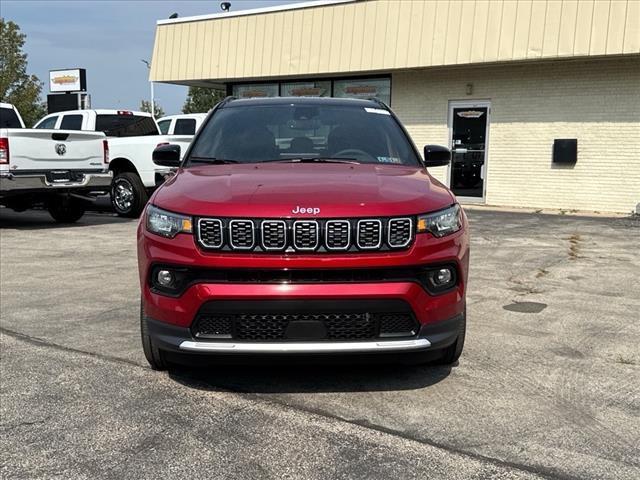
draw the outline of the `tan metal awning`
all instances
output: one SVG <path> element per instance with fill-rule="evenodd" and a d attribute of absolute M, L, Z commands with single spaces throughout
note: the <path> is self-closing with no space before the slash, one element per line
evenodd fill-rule
<path fill-rule="evenodd" d="M 518 0 L 368 0 L 313 2 L 291 6 L 158 21 L 150 77 L 152 81 L 197 85 L 211 84 L 237 80 L 338 75 L 440 66 L 640 53 L 640 2 L 636 0 Z"/>

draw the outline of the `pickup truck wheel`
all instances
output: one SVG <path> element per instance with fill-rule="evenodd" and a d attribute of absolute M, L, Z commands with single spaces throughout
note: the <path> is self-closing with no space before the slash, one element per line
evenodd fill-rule
<path fill-rule="evenodd" d="M 458 336 L 455 342 L 450 346 L 443 350 L 442 356 L 437 360 L 434 363 L 438 365 L 451 365 L 456 363 L 461 355 L 464 345 L 466 330 L 466 310 L 463 317 L 463 320 L 460 325 L 459 332 Z"/>
<path fill-rule="evenodd" d="M 121 172 L 116 175 L 112 183 L 111 196 L 112 205 L 117 214 L 122 217 L 135 218 L 139 217 L 148 199 L 147 191 L 140 178 L 136 173 L 128 172 Z"/>
<path fill-rule="evenodd" d="M 85 206 L 79 201 L 72 198 L 66 198 L 57 198 L 48 205 L 48 212 L 55 221 L 59 223 L 73 223 L 79 220 L 85 214 Z"/>
<path fill-rule="evenodd" d="M 162 371 L 167 369 L 167 363 L 164 359 L 161 351 L 156 346 L 148 333 L 148 328 L 141 300 L 140 309 L 140 319 L 141 337 L 144 354 L 151 368 L 154 370 Z"/>

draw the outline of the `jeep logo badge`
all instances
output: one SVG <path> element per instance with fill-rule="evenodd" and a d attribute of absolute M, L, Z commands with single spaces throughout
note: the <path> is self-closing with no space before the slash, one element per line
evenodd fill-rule
<path fill-rule="evenodd" d="M 55 145 L 55 150 L 58 155 L 62 156 L 66 154 L 66 145 L 60 143 Z"/>
<path fill-rule="evenodd" d="M 320 208 L 314 207 L 304 207 L 296 206 L 292 211 L 293 214 L 307 214 L 318 215 L 320 212 Z"/>

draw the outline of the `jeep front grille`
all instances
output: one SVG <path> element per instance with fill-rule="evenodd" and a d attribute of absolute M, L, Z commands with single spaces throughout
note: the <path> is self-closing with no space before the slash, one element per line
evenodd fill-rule
<path fill-rule="evenodd" d="M 281 220 L 264 220 L 261 224 L 261 229 L 262 247 L 266 250 L 283 250 L 287 244 L 287 223 Z"/>
<path fill-rule="evenodd" d="M 317 221 L 313 220 L 308 221 L 304 220 L 296 220 L 293 224 L 293 245 L 296 250 L 303 251 L 313 251 L 318 247 L 319 241 L 319 226 Z"/>
<path fill-rule="evenodd" d="M 236 219 L 229 222 L 230 238 L 230 244 L 233 249 L 244 250 L 251 250 L 255 245 L 254 223 L 250 220 L 238 220 Z"/>
<path fill-rule="evenodd" d="M 201 245 L 207 248 L 217 249 L 223 247 L 223 222 L 219 219 L 212 219 L 202 218 L 198 220 L 198 239 Z"/>
<path fill-rule="evenodd" d="M 358 221 L 357 242 L 357 246 L 362 249 L 378 249 L 382 242 L 382 221 L 375 219 L 371 220 L 362 220 Z"/>
<path fill-rule="evenodd" d="M 410 242 L 412 238 L 412 226 L 413 226 L 411 218 L 394 218 L 389 221 L 388 236 L 388 243 L 391 247 L 400 248 L 407 246 Z"/>
<path fill-rule="evenodd" d="M 303 253 L 324 252 L 388 251 L 408 248 L 415 238 L 414 219 L 410 217 L 395 218 L 335 219 L 242 219 L 216 218 L 199 218 L 196 222 L 196 238 L 201 247 L 208 250 L 266 252 L 299 252 Z"/>
<path fill-rule="evenodd" d="M 325 245 L 328 250 L 345 250 L 349 248 L 351 242 L 350 238 L 351 226 L 349 221 L 345 220 L 332 220 L 325 223 Z"/>

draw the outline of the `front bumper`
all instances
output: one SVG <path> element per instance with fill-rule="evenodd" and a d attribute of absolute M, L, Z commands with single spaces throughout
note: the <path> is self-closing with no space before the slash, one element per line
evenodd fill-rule
<path fill-rule="evenodd" d="M 422 326 L 416 338 L 397 340 L 343 341 L 251 342 L 198 340 L 193 337 L 189 328 L 175 326 L 147 318 L 146 320 L 149 334 L 157 346 L 164 351 L 176 353 L 186 353 L 196 355 L 292 355 L 327 355 L 397 353 L 415 353 L 442 350 L 455 342 L 464 324 L 464 313 L 445 321 Z"/>
<path fill-rule="evenodd" d="M 2 194 L 36 192 L 53 192 L 62 190 L 71 191 L 78 189 L 96 191 L 109 191 L 112 180 L 112 172 L 79 172 L 81 179 L 80 181 L 59 182 L 50 182 L 44 172 L 24 174 L 15 174 L 11 172 L 2 172 L 0 175 L 0 191 Z"/>
<path fill-rule="evenodd" d="M 333 354 L 346 353 L 373 353 L 383 351 L 392 351 L 396 352 L 421 350 L 431 347 L 430 342 L 426 339 L 417 339 L 413 340 L 341 342 L 289 342 L 259 343 L 255 342 L 241 343 L 190 341 L 186 340 L 180 343 L 179 349 L 192 352 L 223 353 L 231 352 L 241 354 L 260 354 L 319 353 Z"/>

